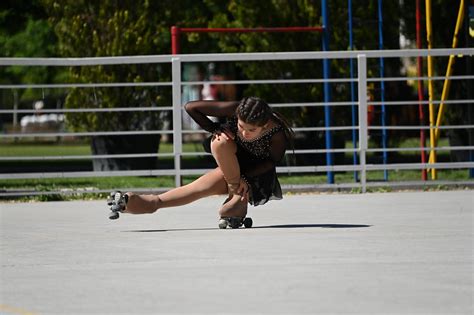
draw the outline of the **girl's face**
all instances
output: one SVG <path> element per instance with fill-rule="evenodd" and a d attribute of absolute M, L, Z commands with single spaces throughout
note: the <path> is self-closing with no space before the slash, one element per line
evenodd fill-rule
<path fill-rule="evenodd" d="M 266 128 L 266 125 L 262 126 L 258 126 L 246 123 L 239 119 L 238 120 L 238 132 L 241 137 L 242 138 L 249 141 L 255 139 L 261 135 Z"/>

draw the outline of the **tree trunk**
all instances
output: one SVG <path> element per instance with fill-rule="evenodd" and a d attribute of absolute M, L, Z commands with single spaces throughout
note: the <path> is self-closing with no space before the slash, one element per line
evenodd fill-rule
<path fill-rule="evenodd" d="M 154 154 L 158 152 L 161 135 L 124 135 L 120 136 L 98 136 L 92 137 L 91 146 L 92 155 L 121 154 L 135 154 L 152 153 Z M 140 158 L 103 158 L 93 159 L 93 171 L 99 171 L 135 170 L 155 169 L 157 165 L 157 157 L 142 157 Z"/>

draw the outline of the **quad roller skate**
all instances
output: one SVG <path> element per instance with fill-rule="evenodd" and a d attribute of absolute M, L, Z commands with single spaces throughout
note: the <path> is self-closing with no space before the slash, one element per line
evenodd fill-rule
<path fill-rule="evenodd" d="M 219 221 L 218 225 L 220 229 L 225 229 L 228 227 L 233 228 L 231 229 L 236 229 L 242 226 L 242 225 L 246 228 L 251 228 L 253 224 L 252 218 L 248 217 L 221 217 Z"/>
<path fill-rule="evenodd" d="M 250 217 L 246 217 L 247 213 L 248 203 L 247 199 L 242 197 L 242 195 L 237 192 L 240 184 L 238 182 L 234 183 L 228 183 L 228 188 L 229 196 L 224 203 L 219 211 L 220 219 L 218 225 L 220 229 L 225 229 L 228 227 L 235 229 L 240 228 L 242 225 L 248 228 L 252 227 L 253 222 Z"/>
<path fill-rule="evenodd" d="M 111 211 L 109 215 L 109 219 L 113 220 L 118 219 L 120 215 L 119 213 L 124 211 L 127 202 L 128 196 L 119 191 L 114 191 L 116 192 L 111 192 L 107 200 L 107 202 L 110 207 Z"/>

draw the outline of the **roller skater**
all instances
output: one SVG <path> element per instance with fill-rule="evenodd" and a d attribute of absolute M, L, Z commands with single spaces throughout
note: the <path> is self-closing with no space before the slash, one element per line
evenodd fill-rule
<path fill-rule="evenodd" d="M 217 164 L 217 168 L 203 175 L 189 184 L 175 188 L 158 195 L 112 192 L 108 199 L 111 212 L 108 218 L 117 219 L 120 213 L 140 214 L 153 213 L 161 208 L 181 206 L 211 195 L 228 195 L 218 212 L 220 217 L 218 227 L 223 229 L 228 228 L 251 227 L 253 223 L 251 218 L 247 217 L 248 204 L 255 206 L 264 204 L 270 200 L 282 199 L 282 193 L 275 169 L 276 165 L 284 156 L 286 149 L 292 145 L 294 134 L 285 118 L 278 113 L 273 111 L 265 101 L 256 97 L 247 97 L 239 101 L 222 102 L 218 101 L 196 101 L 188 102 L 185 106 L 187 113 L 205 130 L 212 134 L 204 142 L 204 150 L 212 154 Z M 224 124 L 214 122 L 208 117 L 215 117 L 225 120 Z"/>

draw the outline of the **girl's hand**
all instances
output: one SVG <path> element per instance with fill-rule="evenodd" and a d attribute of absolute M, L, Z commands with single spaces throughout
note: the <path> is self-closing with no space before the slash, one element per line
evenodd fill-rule
<path fill-rule="evenodd" d="M 242 178 L 240 179 L 239 188 L 237 189 L 237 193 L 242 196 L 240 201 L 249 200 L 249 187 L 247 182 Z"/>
<path fill-rule="evenodd" d="M 229 126 L 223 125 L 222 125 L 220 129 L 216 130 L 213 135 L 213 139 L 217 140 L 219 141 L 221 137 L 226 140 L 233 140 L 235 139 L 235 135 L 231 130 Z"/>
<path fill-rule="evenodd" d="M 225 126 L 224 126 L 222 130 L 222 133 L 226 135 L 224 136 L 227 136 L 227 140 L 231 139 L 233 140 L 235 139 L 235 135 L 231 130 L 229 127 Z"/>

